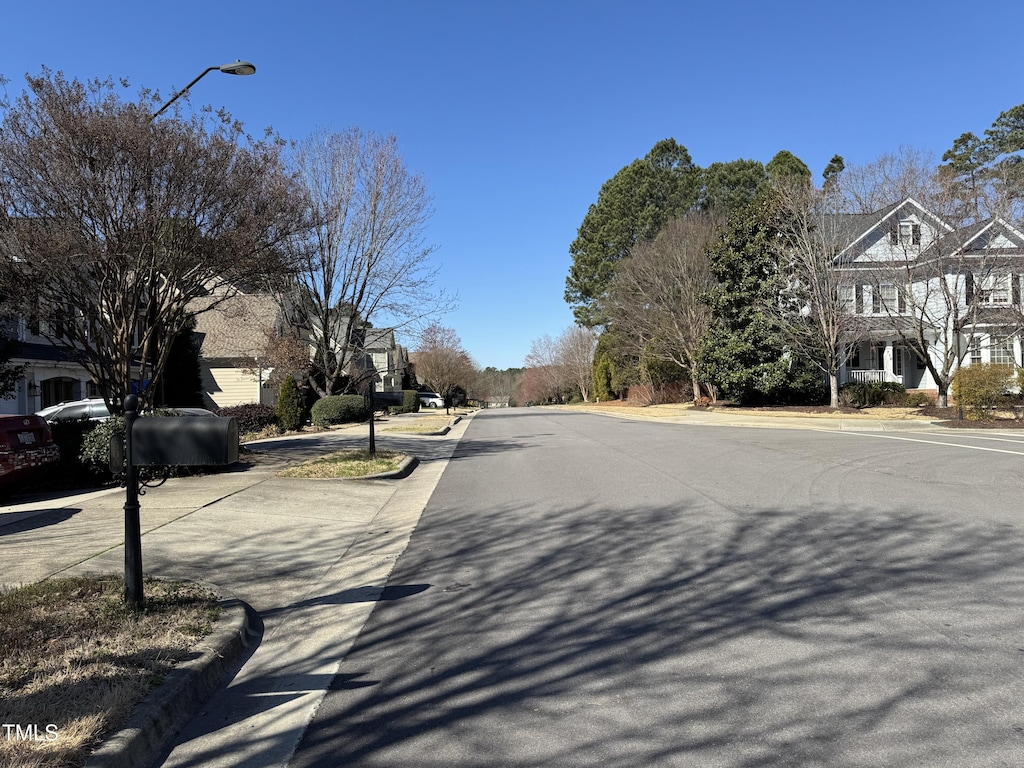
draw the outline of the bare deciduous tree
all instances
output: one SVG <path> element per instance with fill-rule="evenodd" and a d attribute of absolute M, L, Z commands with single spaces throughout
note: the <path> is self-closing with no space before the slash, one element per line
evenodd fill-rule
<path fill-rule="evenodd" d="M 362 356 L 358 341 L 368 322 L 400 327 L 447 310 L 452 302 L 443 292 L 435 290 L 437 270 L 429 258 L 434 249 L 424 243 L 424 229 L 432 211 L 424 180 L 406 169 L 394 136 L 384 137 L 353 128 L 337 133 L 320 130 L 298 145 L 293 163 L 306 194 L 307 205 L 315 226 L 296 243 L 299 267 L 297 280 L 291 295 L 282 298 L 293 323 L 307 330 L 314 345 L 313 384 L 321 396 L 334 393 L 352 374 L 354 361 Z"/>
<path fill-rule="evenodd" d="M 147 402 L 165 366 L 173 338 L 186 326 L 199 298 L 205 297 L 200 311 L 216 307 L 212 284 L 261 288 L 287 271 L 281 245 L 303 225 L 301 204 L 283 164 L 277 140 L 252 141 L 226 112 L 152 120 L 158 96 L 144 91 L 138 102 L 123 101 L 118 88 L 109 80 L 83 83 L 45 70 L 39 77 L 27 77 L 27 90 L 15 98 L 0 97 L 0 252 L 0 283 L 9 307 L 29 319 L 35 330 L 78 360 L 93 378 L 113 411 L 121 411 L 121 398 L 138 382 L 150 382 L 140 393 Z"/>
<path fill-rule="evenodd" d="M 561 402 L 571 389 L 573 384 L 571 373 L 563 358 L 557 342 L 548 334 L 532 342 L 530 351 L 524 361 L 524 378 L 523 383 L 524 395 L 530 402 L 539 402 L 550 401 Z"/>
<path fill-rule="evenodd" d="M 593 357 L 598 337 L 592 330 L 575 325 L 567 328 L 555 340 L 547 334 L 534 341 L 524 363 L 528 373 L 524 370 L 524 386 L 528 391 L 528 399 L 532 401 L 554 400 L 560 402 L 574 390 L 579 392 L 584 401 L 588 401 L 592 384 Z"/>
<path fill-rule="evenodd" d="M 831 408 L 839 408 L 839 375 L 852 350 L 868 333 L 864 318 L 850 311 L 844 287 L 845 275 L 836 269 L 836 258 L 847 243 L 849 218 L 842 213 L 840 185 L 834 181 L 820 190 L 805 181 L 793 183 L 777 183 L 773 191 L 782 233 L 776 241 L 780 274 L 781 295 L 769 309 L 776 321 L 783 339 L 793 353 L 812 362 L 828 379 Z"/>
<path fill-rule="evenodd" d="M 584 402 L 589 402 L 593 378 L 593 361 L 597 340 L 597 334 L 591 329 L 573 325 L 566 329 L 558 338 L 556 342 L 558 353 L 567 369 L 567 374 L 578 389 Z"/>
<path fill-rule="evenodd" d="M 447 408 L 458 388 L 469 389 L 474 385 L 477 374 L 477 367 L 463 347 L 462 343 L 454 329 L 434 323 L 428 326 L 421 335 L 419 344 L 410 357 L 418 381 L 428 385 L 444 398 Z"/>
<path fill-rule="evenodd" d="M 636 246 L 618 268 L 607 299 L 608 311 L 618 337 L 631 345 L 631 353 L 638 357 L 664 361 L 678 366 L 690 375 L 695 400 L 701 396 L 701 383 L 697 375 L 697 358 L 703 340 L 713 322 L 713 311 L 703 299 L 714 284 L 706 255 L 707 246 L 718 233 L 720 220 L 714 213 L 690 213 L 669 222 L 654 240 Z"/>
<path fill-rule="evenodd" d="M 522 369 L 514 368 L 499 370 L 491 366 L 481 371 L 477 382 L 480 399 L 493 401 L 503 404 L 510 404 L 514 400 L 522 379 Z"/>

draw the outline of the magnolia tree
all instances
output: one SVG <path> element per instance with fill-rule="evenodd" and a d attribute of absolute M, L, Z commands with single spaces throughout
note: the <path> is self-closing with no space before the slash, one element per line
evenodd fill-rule
<path fill-rule="evenodd" d="M 166 364 L 174 337 L 187 326 L 194 311 L 209 311 L 232 294 L 222 286 L 265 287 L 286 278 L 290 268 L 283 246 L 305 225 L 301 200 L 281 158 L 282 143 L 272 137 L 254 142 L 226 112 L 153 118 L 160 96 L 144 91 L 136 101 L 124 98 L 125 86 L 108 80 L 81 82 L 45 70 L 39 77 L 27 77 L 27 89 L 17 97 L 0 96 L 0 286 L 9 309 L 27 318 L 32 329 L 69 353 L 93 377 L 113 413 L 121 411 L 122 397 L 140 385 L 142 400 L 148 402 Z"/>

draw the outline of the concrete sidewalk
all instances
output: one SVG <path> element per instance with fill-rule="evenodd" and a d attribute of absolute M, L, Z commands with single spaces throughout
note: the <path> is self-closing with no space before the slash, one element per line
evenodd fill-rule
<path fill-rule="evenodd" d="M 226 689 L 215 695 L 180 736 L 165 766 L 285 765 L 341 661 L 382 593 L 392 570 L 470 419 L 464 419 L 445 437 L 378 434 L 378 447 L 416 454 L 421 463 L 410 476 L 400 480 L 306 480 L 275 477 L 281 466 L 337 449 L 365 445 L 366 427 L 255 443 L 259 461 L 241 470 L 201 477 L 173 479 L 141 496 L 142 558 L 145 575 L 210 584 L 221 596 L 246 601 L 260 617 L 262 640 Z M 0 508 L 0 582 L 7 585 L 30 583 L 55 575 L 124 572 L 124 490 L 115 489 L 53 498 L 24 498 Z"/>

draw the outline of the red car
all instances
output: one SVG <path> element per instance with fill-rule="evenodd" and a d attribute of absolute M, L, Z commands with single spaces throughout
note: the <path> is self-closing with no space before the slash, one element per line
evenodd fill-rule
<path fill-rule="evenodd" d="M 55 443 L 48 423 L 42 417 L 34 415 L 0 417 L 0 487 L 5 489 L 18 482 L 40 472 L 45 467 L 56 464 L 59 460 L 59 448 Z"/>

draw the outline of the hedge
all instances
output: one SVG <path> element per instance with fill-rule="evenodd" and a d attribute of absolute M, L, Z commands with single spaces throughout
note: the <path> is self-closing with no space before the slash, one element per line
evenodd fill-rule
<path fill-rule="evenodd" d="M 320 427 L 326 427 L 333 424 L 360 422 L 369 418 L 370 412 L 365 400 L 361 395 L 335 395 L 321 398 L 313 406 L 311 410 L 311 419 L 313 424 Z"/>
<path fill-rule="evenodd" d="M 406 413 L 417 413 L 420 409 L 421 403 L 418 391 L 414 390 L 403 390 L 403 404 L 401 412 Z"/>
<path fill-rule="evenodd" d="M 263 404 L 252 403 L 220 408 L 215 411 L 216 415 L 224 417 L 234 417 L 237 421 L 240 435 L 261 431 L 267 427 L 278 423 L 275 407 Z"/>
<path fill-rule="evenodd" d="M 280 389 L 276 411 L 277 421 L 283 429 L 293 431 L 301 428 L 304 418 L 304 401 L 293 376 L 289 375 L 285 379 Z"/>
<path fill-rule="evenodd" d="M 866 407 L 880 405 L 884 403 L 890 405 L 902 405 L 906 400 L 906 389 L 902 384 L 895 382 L 857 382 L 844 385 L 841 389 L 841 400 L 846 401 L 857 407 Z"/>

